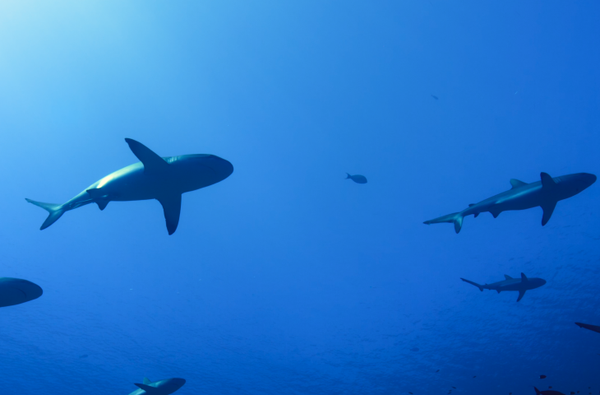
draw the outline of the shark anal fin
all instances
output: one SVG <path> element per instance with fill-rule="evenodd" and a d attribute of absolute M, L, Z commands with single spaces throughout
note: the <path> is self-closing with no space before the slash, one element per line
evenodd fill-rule
<path fill-rule="evenodd" d="M 544 205 L 540 207 L 543 209 L 542 226 L 546 225 L 552 215 L 554 210 L 556 206 L 556 202 L 552 202 L 554 203 Z"/>
<path fill-rule="evenodd" d="M 146 377 L 144 377 L 143 382 L 143 384 L 148 385 L 152 383 L 151 380 Z"/>
<path fill-rule="evenodd" d="M 510 276 L 505 274 L 506 275 L 504 275 L 506 280 L 510 280 L 514 279 Z"/>
<path fill-rule="evenodd" d="M 182 198 L 181 194 L 173 194 L 173 195 L 162 197 L 157 199 L 161 204 L 163 208 L 164 214 L 169 235 L 171 235 L 177 230 L 180 215 L 181 207 L 181 202 Z"/>
<path fill-rule="evenodd" d="M 546 188 L 547 187 L 552 187 L 556 185 L 556 184 L 552 177 L 548 174 L 544 172 L 543 171 L 540 175 L 541 179 L 542 187 Z"/>
<path fill-rule="evenodd" d="M 107 195 L 103 192 L 101 188 L 92 188 L 94 189 L 90 189 L 86 190 L 87 193 L 98 206 L 101 211 L 105 209 L 110 200 L 109 199 Z"/>
<path fill-rule="evenodd" d="M 521 290 L 520 289 L 519 294 L 517 301 L 518 302 L 522 299 L 525 294 L 526 290 Z"/>
<path fill-rule="evenodd" d="M 158 389 L 145 384 L 135 383 L 133 384 L 135 385 L 146 392 L 148 394 L 155 394 L 160 393 Z"/>
<path fill-rule="evenodd" d="M 524 182 L 516 179 L 511 179 L 510 182 L 512 189 L 527 185 L 528 184 Z"/>
<path fill-rule="evenodd" d="M 144 170 L 153 173 L 158 173 L 168 171 L 170 165 L 162 158 L 144 145 L 132 139 L 127 138 L 125 139 L 128 144 L 130 148 L 137 158 L 141 161 L 144 166 Z"/>

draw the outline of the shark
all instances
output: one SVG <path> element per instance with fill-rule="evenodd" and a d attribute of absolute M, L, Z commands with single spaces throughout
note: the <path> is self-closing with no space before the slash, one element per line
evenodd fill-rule
<path fill-rule="evenodd" d="M 489 284 L 480 285 L 472 281 L 461 278 L 461 280 L 477 287 L 482 291 L 485 289 L 491 290 L 495 290 L 499 293 L 502 291 L 518 291 L 519 295 L 516 302 L 518 302 L 522 299 L 526 291 L 540 287 L 546 284 L 546 280 L 539 278 L 527 278 L 525 274 L 521 273 L 521 278 L 515 278 L 505 275 L 505 280 Z"/>
<path fill-rule="evenodd" d="M 36 284 L 27 280 L 7 277 L 0 277 L 0 307 L 3 307 L 15 305 L 23 303 L 39 298 L 43 293 L 42 288 Z"/>
<path fill-rule="evenodd" d="M 593 325 L 582 323 L 576 322 L 575 324 L 581 328 L 584 328 L 595 332 L 600 333 L 600 326 Z"/>
<path fill-rule="evenodd" d="M 28 199 L 26 201 L 47 210 L 49 214 L 40 229 L 44 230 L 53 224 L 66 212 L 93 203 L 97 204 L 100 210 L 104 210 L 110 201 L 132 201 L 156 199 L 162 206 L 168 232 L 171 236 L 177 229 L 181 210 L 182 194 L 212 185 L 225 179 L 233 173 L 233 167 L 230 162 L 217 156 L 208 154 L 195 154 L 165 157 L 161 157 L 141 143 L 126 137 L 127 144 L 139 161 L 114 172 L 97 181 L 63 204 L 57 204 L 45 203 Z"/>
<path fill-rule="evenodd" d="M 543 211 L 542 226 L 546 225 L 554 212 L 557 202 L 576 195 L 592 185 L 597 179 L 596 175 L 585 173 L 571 174 L 553 178 L 549 174 L 542 172 L 540 176 L 541 180 L 533 183 L 528 183 L 515 179 L 510 179 L 511 189 L 477 203 L 471 204 L 464 210 L 426 221 L 423 224 L 448 223 L 453 223 L 455 231 L 458 235 L 462 227 L 464 216 L 472 215 L 476 218 L 481 212 L 490 212 L 495 219 L 503 211 L 530 209 L 534 207 L 541 207 Z"/>
<path fill-rule="evenodd" d="M 130 395 L 168 395 L 173 393 L 182 387 L 186 382 L 186 380 L 181 378 L 172 378 L 153 382 L 147 378 L 144 378 L 143 383 L 135 383 L 135 385 L 140 388 L 130 393 Z"/>

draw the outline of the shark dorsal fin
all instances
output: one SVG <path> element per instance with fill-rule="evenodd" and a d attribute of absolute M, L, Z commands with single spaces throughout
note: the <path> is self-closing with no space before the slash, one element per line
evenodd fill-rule
<path fill-rule="evenodd" d="M 521 273 L 521 281 L 523 282 L 527 282 L 528 280 L 528 279 L 524 273 Z"/>
<path fill-rule="evenodd" d="M 141 161 L 144 166 L 145 171 L 155 173 L 163 172 L 169 170 L 169 165 L 166 161 L 151 150 L 142 144 L 132 139 L 127 138 L 125 139 L 128 144 L 130 148 L 137 158 Z"/>
<path fill-rule="evenodd" d="M 143 384 L 148 385 L 152 383 L 151 380 L 146 377 L 144 377 Z"/>
<path fill-rule="evenodd" d="M 516 179 L 511 179 L 510 182 L 512 189 L 527 185 L 528 184 L 524 182 Z"/>
<path fill-rule="evenodd" d="M 510 276 L 505 274 L 506 275 L 504 275 L 506 280 L 510 280 L 514 279 Z"/>
<path fill-rule="evenodd" d="M 469 204 L 469 207 L 472 207 L 476 205 L 477 204 Z"/>
<path fill-rule="evenodd" d="M 556 184 L 552 177 L 548 174 L 544 172 L 540 173 L 542 186 L 546 188 L 555 186 Z"/>

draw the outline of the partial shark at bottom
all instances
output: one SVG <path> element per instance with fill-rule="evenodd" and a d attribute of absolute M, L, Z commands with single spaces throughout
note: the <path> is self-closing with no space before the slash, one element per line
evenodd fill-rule
<path fill-rule="evenodd" d="M 181 378 L 174 378 L 156 381 L 157 382 L 153 382 L 147 378 L 144 377 L 143 384 L 139 383 L 135 383 L 135 385 L 140 388 L 129 394 L 132 395 L 168 395 L 173 393 L 182 387 L 186 382 L 186 380 Z"/>

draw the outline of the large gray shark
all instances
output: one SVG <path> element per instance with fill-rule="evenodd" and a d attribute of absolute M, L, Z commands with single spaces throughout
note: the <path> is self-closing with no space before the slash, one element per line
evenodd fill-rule
<path fill-rule="evenodd" d="M 530 209 L 539 206 L 543 209 L 542 226 L 546 224 L 552 215 L 558 201 L 574 196 L 590 186 L 596 181 L 596 175 L 585 173 L 577 173 L 553 178 L 546 173 L 541 172 L 541 181 L 528 184 L 515 179 L 509 180 L 513 188 L 475 204 L 471 204 L 465 210 L 423 222 L 427 224 L 442 223 L 453 223 L 456 233 L 460 232 L 464 217 L 472 214 L 475 218 L 482 212 L 490 212 L 495 219 L 502 211 Z"/>
<path fill-rule="evenodd" d="M 27 302 L 39 298 L 43 293 L 42 288 L 36 284 L 26 280 L 16 278 L 2 277 L 0 279 L 0 307 L 10 306 Z"/>
<path fill-rule="evenodd" d="M 144 378 L 143 384 L 137 383 L 134 384 L 140 388 L 129 394 L 132 395 L 168 395 L 173 393 L 183 386 L 186 382 L 186 380 L 181 378 L 174 378 L 151 382 L 148 378 Z"/>
<path fill-rule="evenodd" d="M 519 295 L 517 301 L 518 302 L 522 299 L 526 291 L 540 287 L 546 284 L 545 280 L 538 278 L 527 278 L 524 273 L 521 273 L 521 278 L 513 278 L 505 274 L 505 280 L 489 284 L 481 285 L 463 278 L 461 280 L 478 287 L 482 292 L 484 289 L 495 290 L 499 293 L 502 291 L 518 291 Z"/>
<path fill-rule="evenodd" d="M 42 230 L 50 226 L 66 212 L 91 203 L 96 203 L 102 211 L 110 201 L 127 201 L 157 199 L 162 205 L 169 235 L 173 234 L 176 230 L 179 222 L 182 194 L 214 184 L 227 178 L 234 171 L 231 163 L 214 155 L 199 154 L 165 157 L 161 157 L 142 144 L 134 140 L 125 138 L 131 150 L 140 161 L 112 173 L 91 185 L 73 198 L 63 204 L 49 204 L 26 199 L 28 202 L 43 208 L 50 213 L 40 229 Z"/>

